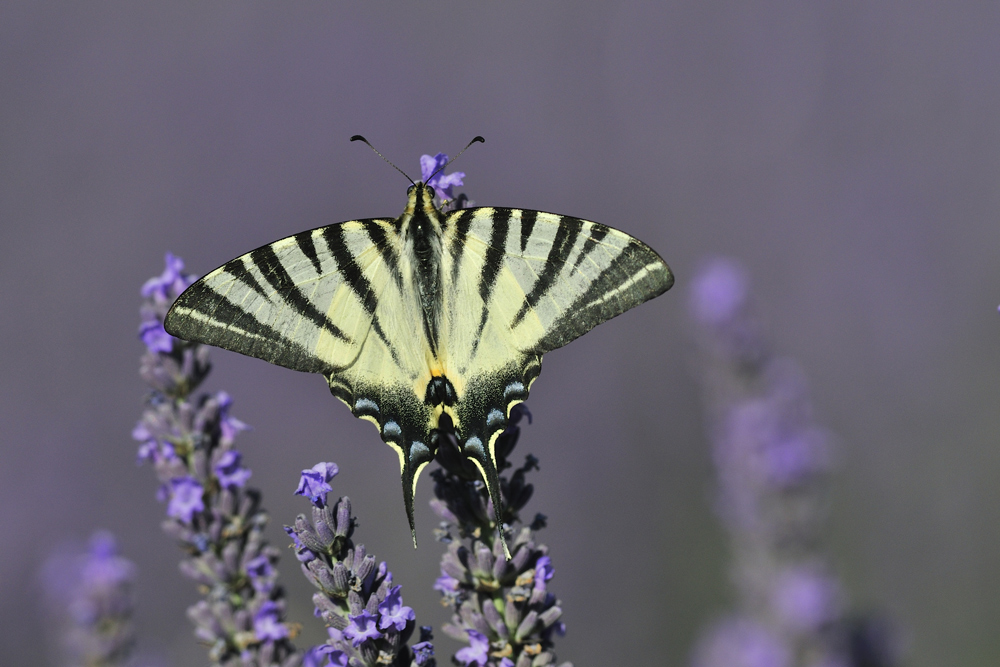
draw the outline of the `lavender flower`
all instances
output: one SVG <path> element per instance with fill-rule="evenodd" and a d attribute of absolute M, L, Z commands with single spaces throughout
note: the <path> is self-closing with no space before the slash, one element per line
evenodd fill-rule
<path fill-rule="evenodd" d="M 326 494 L 333 490 L 329 483 L 339 470 L 335 463 L 319 463 L 309 470 L 303 470 L 298 487 L 294 494 L 304 496 L 309 498 L 315 506 L 322 509 L 325 505 Z"/>
<path fill-rule="evenodd" d="M 101 667 L 113 667 L 126 664 L 132 649 L 135 635 L 132 620 L 134 602 L 132 589 L 135 579 L 135 567 L 132 562 L 118 555 L 115 539 L 111 533 L 99 531 L 91 537 L 88 551 L 84 553 L 56 554 L 47 559 L 42 569 L 42 578 L 53 609 L 63 630 L 62 642 L 67 664 Z"/>
<path fill-rule="evenodd" d="M 367 610 L 363 610 L 359 615 L 349 615 L 349 623 L 347 627 L 343 632 L 343 637 L 347 639 L 351 640 L 353 647 L 358 648 L 363 642 L 379 639 L 383 636 L 377 629 L 379 618 L 371 614 Z"/>
<path fill-rule="evenodd" d="M 486 665 L 490 657 L 489 655 L 490 643 L 488 639 L 484 634 L 472 629 L 466 630 L 470 644 L 469 646 L 459 650 L 456 654 L 456 659 L 466 666 L 471 665 Z"/>
<path fill-rule="evenodd" d="M 414 660 L 417 665 L 421 667 L 434 664 L 434 650 L 433 645 L 429 640 L 431 637 L 431 628 L 428 626 L 421 626 L 421 641 L 412 646 L 412 650 L 414 654 Z"/>
<path fill-rule="evenodd" d="M 400 593 L 401 586 L 397 585 L 390 590 L 383 601 L 380 603 L 378 608 L 381 615 L 378 626 L 384 630 L 391 626 L 398 631 L 404 630 L 408 622 L 415 620 L 415 613 L 411 608 L 403 605 Z"/>
<path fill-rule="evenodd" d="M 553 635 L 564 633 L 560 603 L 547 588 L 555 572 L 546 545 L 536 544 L 534 532 L 545 526 L 545 516 L 536 515 L 529 525 L 519 527 L 520 513 L 532 495 L 533 487 L 525 479 L 527 473 L 538 468 L 538 460 L 529 455 L 521 467 L 501 476 L 501 490 L 504 500 L 504 529 L 513 558 L 506 560 L 492 520 L 493 509 L 478 471 L 461 457 L 454 436 L 440 438 L 437 459 L 442 467 L 430 473 L 435 481 L 435 499 L 430 503 L 443 522 L 436 532 L 438 540 L 449 546 L 441 561 L 441 576 L 433 587 L 442 593 L 442 603 L 454 609 L 452 620 L 442 628 L 449 635 L 470 645 L 458 651 L 455 658 L 460 664 L 494 667 L 523 667 L 554 664 Z M 519 420 L 531 415 L 522 405 L 512 408 L 509 428 L 498 437 L 495 447 L 499 472 L 512 467 L 508 461 L 519 436 Z"/>
<path fill-rule="evenodd" d="M 286 526 L 304 575 L 319 590 L 312 596 L 316 615 L 328 623 L 330 638 L 325 649 L 333 665 L 372 667 L 377 664 L 398 667 L 435 667 L 429 629 L 421 628 L 420 642 L 411 648 L 406 644 L 415 629 L 415 613 L 402 603 L 401 586 L 393 584 L 393 577 L 385 562 L 376 565 L 376 559 L 360 544 L 355 545 L 352 539 L 356 522 L 351 516 L 351 502 L 345 495 L 332 503 L 327 502 L 327 494 L 332 491 L 329 483 L 338 470 L 334 463 L 322 463 L 303 471 L 295 494 L 310 498 L 312 519 L 300 513 L 293 526 Z"/>
<path fill-rule="evenodd" d="M 242 455 L 237 451 L 233 450 L 229 450 L 224 452 L 219 458 L 213 469 L 221 487 L 231 490 L 237 488 L 242 488 L 251 475 L 251 471 L 245 468 L 241 467 L 241 461 Z"/>
<path fill-rule="evenodd" d="M 276 584 L 278 551 L 262 538 L 268 517 L 259 505 L 259 492 L 244 487 L 252 472 L 243 466 L 241 454 L 233 448 L 234 437 L 247 427 L 228 413 L 233 400 L 226 393 L 191 395 L 210 370 L 206 347 L 173 338 L 161 330 L 166 310 L 181 291 L 193 282 L 194 277 L 183 273 L 183 261 L 168 253 L 164 273 L 143 285 L 140 336 L 147 348 L 139 371 L 152 390 L 142 417 L 132 434 L 140 442 L 139 461 L 152 463 L 161 486 L 159 496 L 167 502 L 167 518 L 162 525 L 165 532 L 177 540 L 185 554 L 180 570 L 205 592 L 205 598 L 187 610 L 196 627 L 195 636 L 208 646 L 211 664 L 229 667 L 240 665 L 298 667 L 303 657 L 290 642 L 298 627 L 284 622 L 284 591 Z"/>
<path fill-rule="evenodd" d="M 422 155 L 420 159 L 422 181 L 434 188 L 436 195 L 436 203 L 444 210 L 452 210 L 469 207 L 473 204 L 464 193 L 455 196 L 452 189 L 463 184 L 465 172 L 453 172 L 449 175 L 439 171 L 432 179 L 431 175 L 448 163 L 448 156 L 443 153 L 439 153 L 434 156 Z"/>
<path fill-rule="evenodd" d="M 732 572 L 739 596 L 738 610 L 706 630 L 695 651 L 692 662 L 695 667 L 845 667 L 863 664 L 854 660 L 844 616 L 844 593 L 830 570 L 820 537 L 826 517 L 825 490 L 832 463 L 829 435 L 813 423 L 806 382 L 794 363 L 774 356 L 754 311 L 746 272 L 735 263 L 721 258 L 708 263 L 692 280 L 690 306 L 705 361 L 705 406 L 718 482 L 716 510 L 728 530 L 733 552 Z"/>
<path fill-rule="evenodd" d="M 453 187 L 463 186 L 464 172 L 455 172 L 446 175 L 440 170 L 448 161 L 448 156 L 443 153 L 439 153 L 434 156 L 422 155 L 420 159 L 422 180 L 428 185 L 433 187 L 441 200 L 448 201 L 453 199 Z"/>

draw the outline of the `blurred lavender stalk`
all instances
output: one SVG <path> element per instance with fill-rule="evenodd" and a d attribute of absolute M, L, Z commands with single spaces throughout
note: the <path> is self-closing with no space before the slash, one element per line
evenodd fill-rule
<path fill-rule="evenodd" d="M 827 515 L 827 484 L 832 465 L 830 435 L 815 425 L 804 376 L 792 361 L 775 356 L 755 315 L 745 270 L 728 259 L 717 259 L 707 263 L 691 282 L 690 309 L 699 330 L 697 337 L 702 351 L 705 411 L 718 482 L 716 509 L 728 532 L 732 550 L 731 576 L 738 594 L 737 609 L 708 628 L 696 647 L 692 662 L 695 667 L 883 667 L 896 663 L 888 633 L 877 631 L 877 623 L 845 621 L 845 594 L 829 567 L 822 536 Z"/>
<path fill-rule="evenodd" d="M 60 629 L 63 654 L 61 663 L 67 667 L 121 667 L 128 664 L 135 638 L 132 617 L 134 605 L 133 587 L 135 578 L 135 565 L 119 555 L 114 536 L 105 530 L 93 533 L 86 552 L 55 553 L 43 565 L 41 575 L 53 615 Z"/>
<path fill-rule="evenodd" d="M 298 628 L 284 621 L 284 592 L 277 584 L 278 549 L 268 545 L 262 534 L 269 518 L 260 506 L 259 492 L 244 487 L 252 472 L 243 466 L 241 454 L 233 447 L 234 436 L 247 427 L 228 413 L 232 401 L 226 393 L 192 395 L 211 369 L 206 347 L 176 339 L 164 332 L 163 319 L 171 303 L 195 278 L 183 272 L 183 261 L 168 253 L 164 273 L 143 285 L 140 336 L 147 348 L 141 360 L 140 374 L 152 389 L 142 416 L 132 435 L 140 443 L 138 461 L 152 463 L 160 483 L 159 498 L 167 503 L 167 518 L 162 525 L 165 532 L 176 540 L 185 554 L 180 566 L 182 573 L 196 582 L 204 598 L 187 609 L 199 640 L 209 647 L 210 663 L 222 666 L 297 667 L 304 658 L 290 642 Z"/>

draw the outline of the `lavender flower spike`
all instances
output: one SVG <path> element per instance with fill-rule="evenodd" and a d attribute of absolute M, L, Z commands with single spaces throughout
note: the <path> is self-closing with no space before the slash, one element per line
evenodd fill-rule
<path fill-rule="evenodd" d="M 163 530 L 178 542 L 185 555 L 181 563 L 181 572 L 196 582 L 206 597 L 187 609 L 199 640 L 208 646 L 210 664 L 221 667 L 298 667 L 304 658 L 290 642 L 298 627 L 284 621 L 284 592 L 277 584 L 277 549 L 268 545 L 263 536 L 268 517 L 260 507 L 260 493 L 245 486 L 252 472 L 243 465 L 243 457 L 233 446 L 235 436 L 247 427 L 228 413 L 233 400 L 225 393 L 191 395 L 210 370 L 206 347 L 161 334 L 163 317 L 180 292 L 195 280 L 183 272 L 183 261 L 168 253 L 164 273 L 143 285 L 140 336 L 147 347 L 139 371 L 152 390 L 140 421 L 132 435 L 140 442 L 139 461 L 152 463 L 168 510 Z"/>
<path fill-rule="evenodd" d="M 831 466 L 830 440 L 826 432 L 814 424 L 804 376 L 792 362 L 775 356 L 754 309 L 746 270 L 731 260 L 717 259 L 707 263 L 691 282 L 690 310 L 697 327 L 704 368 L 704 392 L 708 431 L 718 479 L 716 509 L 730 536 L 733 578 L 738 590 L 739 607 L 706 630 L 693 655 L 693 667 L 810 667 L 816 665 L 839 667 L 874 663 L 858 661 L 850 649 L 852 632 L 844 616 L 844 594 L 830 568 L 820 537 L 826 517 L 825 491 Z"/>
<path fill-rule="evenodd" d="M 52 556 L 44 563 L 42 570 L 43 583 L 48 593 L 53 614 L 57 616 L 63 632 L 62 642 L 67 664 L 92 665 L 104 667 L 124 666 L 128 662 L 135 636 L 132 620 L 134 602 L 132 590 L 136 572 L 133 563 L 118 555 L 114 535 L 100 530 L 91 537 L 88 552 L 81 554 L 61 554 Z"/>
<path fill-rule="evenodd" d="M 322 618 L 329 627 L 330 638 L 324 648 L 332 665 L 355 666 L 388 665 L 394 667 L 435 667 L 429 629 L 421 628 L 420 642 L 411 647 L 406 644 L 415 629 L 415 614 L 411 608 L 403 604 L 400 585 L 393 585 L 393 576 L 384 562 L 377 564 L 374 555 L 368 554 L 363 544 L 355 544 L 352 539 L 357 521 L 351 517 L 350 498 L 340 497 L 334 503 L 327 502 L 327 495 L 332 490 L 329 483 L 338 470 L 334 463 L 321 463 L 302 473 L 296 494 L 309 498 L 312 504 L 310 517 L 300 513 L 293 526 L 286 526 L 304 575 L 318 590 L 313 596 L 315 615 Z"/>
<path fill-rule="evenodd" d="M 470 643 L 456 653 L 455 660 L 467 666 L 488 667 L 524 667 L 556 664 L 553 637 L 565 633 L 560 602 L 547 588 L 555 573 L 546 546 L 536 543 L 535 532 L 545 526 L 544 516 L 535 515 L 529 524 L 518 528 L 520 513 L 532 495 L 533 487 L 526 480 L 526 475 L 539 467 L 537 459 L 529 455 L 522 466 L 501 477 L 501 489 L 504 499 L 504 530 L 508 532 L 512 559 L 507 561 L 492 525 L 493 509 L 478 472 L 463 460 L 453 437 L 445 436 L 440 440 L 437 458 L 442 467 L 430 473 L 436 482 L 431 506 L 443 521 L 436 537 L 448 546 L 441 562 L 441 574 L 433 588 L 442 593 L 442 603 L 453 608 L 452 621 L 442 629 L 453 638 Z M 512 468 L 509 459 L 519 436 L 519 421 L 530 414 L 522 405 L 512 408 L 509 428 L 496 440 L 495 448 L 499 472 Z"/>

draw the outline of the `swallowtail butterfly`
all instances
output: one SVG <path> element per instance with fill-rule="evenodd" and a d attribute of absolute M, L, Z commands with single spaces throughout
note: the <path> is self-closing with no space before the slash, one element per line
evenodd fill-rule
<path fill-rule="evenodd" d="M 627 234 L 595 222 L 540 211 L 480 206 L 443 212 L 434 204 L 435 189 L 421 181 L 409 186 L 407 204 L 400 217 L 353 220 L 310 230 L 270 243 L 230 261 L 198 280 L 179 296 L 166 317 L 165 329 L 175 337 L 225 348 L 295 370 L 323 374 L 333 394 L 349 406 L 355 416 L 372 422 L 399 456 L 405 508 L 414 542 L 413 498 L 419 473 L 434 457 L 438 428 L 453 429 L 463 454 L 479 468 L 492 500 L 502 541 L 500 485 L 493 448 L 513 406 L 525 400 L 541 368 L 542 355 L 572 341 L 599 324 L 670 289 L 674 279 L 668 266 L 653 249 Z"/>

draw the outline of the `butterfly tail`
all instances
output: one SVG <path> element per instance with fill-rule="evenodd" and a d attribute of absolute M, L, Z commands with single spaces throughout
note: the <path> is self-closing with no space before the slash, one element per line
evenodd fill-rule
<path fill-rule="evenodd" d="M 474 436 L 467 439 L 462 449 L 465 456 L 474 462 L 479 469 L 486 483 L 488 492 L 494 509 L 494 519 L 506 559 L 510 561 L 511 555 L 505 539 L 502 517 L 502 510 L 503 504 L 498 473 L 495 462 L 481 440 Z"/>
<path fill-rule="evenodd" d="M 420 474 L 425 466 L 434 459 L 434 453 L 424 443 L 415 441 L 404 447 L 400 448 L 401 454 L 401 479 L 402 483 L 405 509 L 411 531 L 414 547 L 417 548 L 417 539 L 415 530 L 414 511 L 414 501 L 416 485 Z"/>

